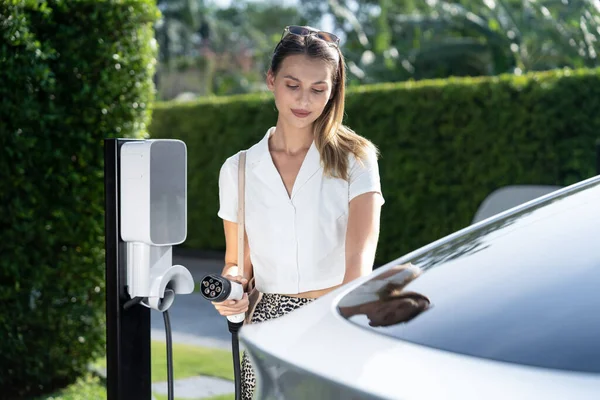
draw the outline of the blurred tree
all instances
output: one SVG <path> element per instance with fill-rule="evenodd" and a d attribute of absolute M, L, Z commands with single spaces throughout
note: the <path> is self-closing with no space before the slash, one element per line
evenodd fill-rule
<path fill-rule="evenodd" d="M 284 26 L 291 24 L 299 24 L 304 25 L 309 22 L 301 16 L 297 8 L 281 6 L 278 1 L 260 2 L 238 2 L 228 8 L 216 11 L 214 21 L 227 21 L 229 28 L 229 32 L 223 32 L 219 35 L 215 35 L 219 40 L 212 43 L 212 49 L 221 54 L 235 54 L 232 65 L 224 65 L 218 76 L 215 89 L 218 94 L 231 93 L 239 93 L 264 89 L 263 81 L 268 68 L 272 51 L 280 39 Z M 228 87 L 226 81 L 232 82 Z M 249 84 L 254 81 L 254 85 Z"/>
<path fill-rule="evenodd" d="M 592 67 L 597 65 L 597 37 L 600 32 L 600 3 L 593 0 L 461 0 L 453 2 L 434 0 L 419 2 L 412 0 L 329 0 L 325 3 L 315 0 L 305 0 L 306 8 L 334 14 L 336 32 L 345 37 L 344 48 L 351 74 L 361 83 L 470 75 L 493 75 L 506 72 L 522 73 L 528 71 L 568 67 Z"/>
<path fill-rule="evenodd" d="M 201 35 L 206 30 L 205 20 L 206 8 L 204 5 L 204 0 L 157 0 L 157 5 L 162 15 L 161 19 L 155 24 L 156 38 L 159 45 L 159 61 L 168 68 L 171 64 L 171 61 L 178 56 L 189 55 L 193 48 L 193 44 L 197 43 Z"/>
<path fill-rule="evenodd" d="M 600 32 L 600 4 L 591 0 L 523 0 L 486 0 L 479 2 L 468 0 L 452 3 L 436 0 L 427 0 L 428 12 L 418 14 L 397 16 L 391 23 L 398 31 L 427 27 L 436 37 L 424 42 L 419 50 L 410 54 L 416 64 L 435 64 L 434 58 L 449 65 L 456 65 L 457 58 L 469 60 L 479 74 L 496 74 L 506 72 L 520 73 L 566 67 L 592 67 L 598 65 L 596 47 L 597 36 Z M 473 74 L 465 67 L 466 74 Z M 427 77 L 428 71 L 422 74 Z"/>
<path fill-rule="evenodd" d="M 244 93 L 264 89 L 263 83 L 271 52 L 279 40 L 284 26 L 291 24 L 308 24 L 308 20 L 302 16 L 298 8 L 282 6 L 278 1 L 257 2 L 237 1 L 227 8 L 219 8 L 202 0 L 159 0 L 158 5 L 164 15 L 156 26 L 156 34 L 160 49 L 160 59 L 167 71 L 176 66 L 181 73 L 194 68 L 198 69 L 201 76 L 198 80 L 202 82 L 203 94 L 214 94 L 218 95 Z M 170 96 L 158 96 L 164 98 Z"/>
<path fill-rule="evenodd" d="M 181 70 L 194 65 L 202 71 L 204 94 L 235 94 L 264 89 L 263 80 L 271 51 L 279 39 L 284 26 L 294 24 L 320 27 L 322 21 L 329 18 L 333 24 L 333 31 L 342 38 L 342 46 L 349 69 L 349 85 L 357 84 L 455 76 L 494 75 L 507 72 L 516 73 L 566 67 L 593 67 L 597 65 L 597 37 L 600 33 L 600 2 L 595 0 L 459 0 L 451 2 L 440 0 L 417 1 L 413 0 L 303 0 L 300 7 L 287 7 L 275 0 L 260 2 L 239 0 L 226 9 L 219 9 L 207 0 L 157 0 L 164 17 L 157 24 L 156 33 L 160 48 L 160 59 L 167 67 L 175 63 Z"/>

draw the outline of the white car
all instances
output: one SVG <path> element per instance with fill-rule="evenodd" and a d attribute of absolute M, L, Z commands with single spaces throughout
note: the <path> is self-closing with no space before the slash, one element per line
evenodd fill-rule
<path fill-rule="evenodd" d="M 342 287 L 306 306 L 276 320 L 245 326 L 240 333 L 241 342 L 249 353 L 257 376 L 255 399 L 345 399 L 478 399 L 600 399 L 600 180 L 599 176 L 557 191 L 482 221 L 382 266 L 369 275 Z"/>

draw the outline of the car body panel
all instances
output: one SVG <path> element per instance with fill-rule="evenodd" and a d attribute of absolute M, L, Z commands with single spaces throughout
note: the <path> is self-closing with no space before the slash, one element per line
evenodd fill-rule
<path fill-rule="evenodd" d="M 600 376 L 596 374 L 566 372 L 518 365 L 446 352 L 380 335 L 375 340 L 373 333 L 349 323 L 340 316 L 332 317 L 337 311 L 331 307 L 339 293 L 332 292 L 312 304 L 272 321 L 242 327 L 242 343 L 249 352 L 252 364 L 261 366 L 257 374 L 258 388 L 257 399 L 404 399 L 538 399 L 542 394 L 544 399 L 597 399 L 600 392 Z"/>
<path fill-rule="evenodd" d="M 407 282 L 397 283 L 393 271 L 407 272 L 403 265 L 388 269 L 384 279 L 375 278 L 369 281 L 371 293 L 360 290 L 353 304 L 371 294 L 369 307 L 340 307 L 352 322 L 371 330 L 415 343 L 454 352 L 527 365 L 584 372 L 600 373 L 600 243 L 600 183 L 574 194 L 559 196 L 541 206 L 531 207 L 472 232 L 422 255 L 410 259 L 406 264 L 424 272 Z M 406 323 L 395 319 L 405 317 L 401 314 L 402 296 L 389 296 L 378 288 L 382 298 L 377 298 L 377 287 L 386 284 L 387 292 L 420 294 L 428 300 L 427 308 Z M 343 301 L 353 300 L 354 290 Z M 370 326 L 371 322 L 380 326 Z"/>
<path fill-rule="evenodd" d="M 478 310 L 478 307 L 489 307 L 488 310 L 511 306 L 486 294 L 486 289 L 510 293 L 509 298 L 519 304 L 517 297 L 523 292 L 529 293 L 523 282 L 527 280 L 530 288 L 538 287 L 525 302 L 526 307 L 514 308 L 514 316 L 521 311 L 531 312 L 531 319 L 543 310 L 544 301 L 537 301 L 535 295 L 544 296 L 547 302 L 554 286 L 558 294 L 582 292 L 589 297 L 594 288 L 569 282 L 569 267 L 577 269 L 577 276 L 590 272 L 599 249 L 593 246 L 597 236 L 583 243 L 577 240 L 571 249 L 583 256 L 578 260 L 557 260 L 559 267 L 552 266 L 546 281 L 532 286 L 528 279 L 519 279 L 519 272 L 533 265 L 532 277 L 544 278 L 543 267 L 527 260 L 527 251 L 514 248 L 505 256 L 514 264 L 522 261 L 523 267 L 511 264 L 505 271 L 501 263 L 463 291 L 461 286 L 468 277 L 479 277 L 477 257 L 483 253 L 469 245 L 476 237 L 484 250 L 487 245 L 505 252 L 503 237 L 523 228 L 523 232 L 548 217 L 551 207 L 539 207 L 553 202 L 572 202 L 552 218 L 577 221 L 583 217 L 576 215 L 582 207 L 596 201 L 600 205 L 600 176 L 562 189 L 470 226 L 383 266 L 368 276 L 362 277 L 290 314 L 265 323 L 243 326 L 239 339 L 247 350 L 257 373 L 257 399 L 600 399 L 600 373 L 565 370 L 563 364 L 552 368 L 521 364 L 523 360 L 508 358 L 505 362 L 482 352 L 478 356 L 436 348 L 436 340 L 453 337 L 453 326 L 465 332 L 469 324 L 494 323 L 492 319 L 486 320 L 486 309 Z M 408 291 L 421 292 L 430 298 L 434 307 L 404 324 L 392 327 L 374 328 L 363 320 L 349 320 L 341 315 L 338 305 L 351 295 L 355 289 L 389 272 L 390 270 L 412 263 L 425 272 L 405 286 Z M 573 231 L 564 231 L 565 235 L 537 237 L 538 242 L 545 240 L 552 258 L 561 256 L 561 252 L 552 250 L 564 244 Z M 594 312 L 599 294 L 589 302 L 590 308 L 581 310 L 590 320 L 580 319 L 576 323 L 589 325 L 593 330 L 598 326 Z M 599 213 L 588 214 L 596 220 L 582 224 L 582 234 L 593 235 Z M 506 335 L 515 320 L 509 315 L 496 328 Z M 480 338 L 495 332 L 491 325 L 479 330 Z M 456 342 L 478 339 L 475 331 L 471 337 L 462 338 L 454 334 Z M 457 264 L 464 259 L 475 263 L 461 267 Z M 573 316 L 565 316 L 565 324 L 574 323 Z M 526 245 L 527 234 L 515 243 Z M 475 310 L 473 319 L 463 310 Z M 444 342 L 437 347 L 457 348 Z M 592 247 L 592 256 L 581 249 Z M 535 334 L 529 339 L 535 348 Z M 524 333 L 512 332 L 516 339 Z M 568 194 L 582 192 L 576 198 Z M 527 348 L 515 349 L 514 355 Z M 438 266 L 447 262 L 448 268 Z M 551 303 L 558 308 L 560 302 Z"/>

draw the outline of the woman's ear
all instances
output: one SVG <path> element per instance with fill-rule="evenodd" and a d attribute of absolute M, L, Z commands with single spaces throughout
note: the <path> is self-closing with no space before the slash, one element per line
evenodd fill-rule
<path fill-rule="evenodd" d="M 267 86 L 269 90 L 273 92 L 274 90 L 275 82 L 275 77 L 272 71 L 272 70 L 269 69 L 268 73 L 267 71 L 266 82 Z"/>

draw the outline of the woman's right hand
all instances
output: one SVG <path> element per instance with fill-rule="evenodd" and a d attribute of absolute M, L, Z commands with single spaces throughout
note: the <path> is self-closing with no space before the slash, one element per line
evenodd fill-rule
<path fill-rule="evenodd" d="M 231 299 L 220 302 L 212 302 L 216 309 L 221 315 L 226 316 L 235 315 L 239 314 L 244 313 L 248 310 L 249 306 L 248 296 L 245 290 L 242 299 L 238 300 L 231 300 Z M 249 281 L 241 276 L 224 275 L 224 278 L 228 279 L 228 280 L 240 283 L 245 288 L 248 282 Z"/>

